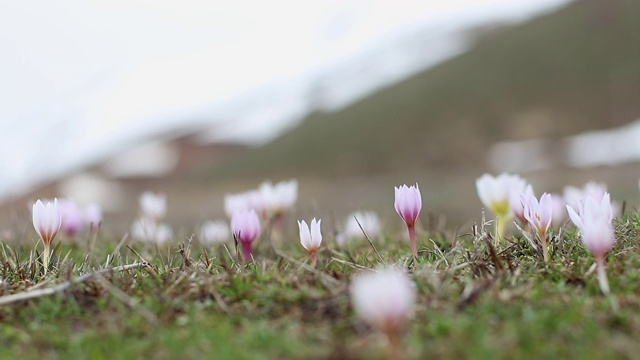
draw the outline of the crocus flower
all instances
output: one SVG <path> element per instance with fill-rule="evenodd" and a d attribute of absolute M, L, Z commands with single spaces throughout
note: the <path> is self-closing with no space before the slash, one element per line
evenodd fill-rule
<path fill-rule="evenodd" d="M 156 222 L 152 219 L 145 217 L 141 217 L 131 226 L 131 234 L 133 238 L 143 241 L 161 245 L 169 241 L 173 235 L 172 229 L 168 224 Z"/>
<path fill-rule="evenodd" d="M 553 204 L 551 195 L 545 192 L 541 197 L 539 203 L 532 191 L 531 193 L 521 195 L 522 202 L 524 205 L 524 217 L 529 224 L 532 230 L 536 231 L 542 244 L 543 256 L 545 262 L 549 261 L 547 234 L 552 222 Z"/>
<path fill-rule="evenodd" d="M 58 203 L 61 216 L 61 228 L 62 232 L 68 236 L 73 236 L 81 230 L 84 223 L 84 215 L 82 211 L 78 205 L 74 201 L 67 199 L 60 199 Z"/>
<path fill-rule="evenodd" d="M 377 214 L 371 211 L 359 211 L 351 214 L 347 217 L 345 225 L 344 235 L 347 239 L 360 238 L 364 238 L 364 232 L 372 239 L 379 237 L 381 230 L 380 220 Z M 360 227 L 361 224 L 362 230 Z"/>
<path fill-rule="evenodd" d="M 417 256 L 417 247 L 415 235 L 415 223 L 421 210 L 422 204 L 420 191 L 417 182 L 416 185 L 408 187 L 407 185 L 403 185 L 400 187 L 395 187 L 395 200 L 394 205 L 395 209 L 399 215 L 406 223 L 408 230 L 410 239 L 411 249 L 414 256 Z"/>
<path fill-rule="evenodd" d="M 503 173 L 496 177 L 486 173 L 476 180 L 476 186 L 479 197 L 482 203 L 494 213 L 496 217 L 496 236 L 499 242 L 503 239 L 505 228 L 510 218 L 514 216 L 510 206 L 511 202 L 511 195 L 523 193 L 527 185 L 525 180 L 518 176 L 505 173 Z"/>
<path fill-rule="evenodd" d="M 228 224 L 221 220 L 216 221 L 208 221 L 203 224 L 201 228 L 200 236 L 200 240 L 204 245 L 220 244 L 226 242 L 230 237 L 230 230 Z"/>
<path fill-rule="evenodd" d="M 415 288 L 413 282 L 403 271 L 392 268 L 383 268 L 376 272 L 357 275 L 353 278 L 350 288 L 350 295 L 353 307 L 359 318 L 385 334 L 388 338 L 391 346 L 395 344 L 405 324 L 414 311 L 415 301 Z"/>
<path fill-rule="evenodd" d="M 531 197 L 535 197 L 533 189 L 531 185 L 526 185 L 524 190 L 517 186 L 513 187 L 510 191 L 509 201 L 511 213 L 512 213 L 516 220 L 520 222 L 520 224 L 526 224 L 527 220 L 524 214 L 524 204 L 522 200 L 523 196 L 528 198 Z"/>
<path fill-rule="evenodd" d="M 315 267 L 317 263 L 317 250 L 322 242 L 321 225 L 321 220 L 317 220 L 313 218 L 309 226 L 304 220 L 298 222 L 299 227 L 300 241 L 302 245 L 309 253 L 311 258 L 312 266 Z"/>
<path fill-rule="evenodd" d="M 102 215 L 103 217 L 102 209 L 99 204 L 94 203 L 87 206 L 84 211 L 84 220 L 86 224 L 88 224 L 90 229 L 92 233 L 95 233 L 101 224 L 102 222 Z"/>
<path fill-rule="evenodd" d="M 567 204 L 567 210 L 570 218 L 575 225 L 580 231 L 583 242 L 585 246 L 593 255 L 596 261 L 598 272 L 598 278 L 601 290 L 607 296 L 610 292 L 605 270 L 605 254 L 613 247 L 615 240 L 614 229 L 612 223 L 613 211 L 609 193 L 605 192 L 600 199 L 586 197 L 577 211 Z"/>
<path fill-rule="evenodd" d="M 147 191 L 142 194 L 139 199 L 139 204 L 143 214 L 143 216 L 154 220 L 158 221 L 164 218 L 166 214 L 167 209 L 166 196 L 165 194 L 157 194 Z"/>
<path fill-rule="evenodd" d="M 296 180 L 292 180 L 288 181 L 283 181 L 276 184 L 275 185 L 268 181 L 263 183 L 259 186 L 258 191 L 261 195 L 263 204 L 265 211 L 276 216 L 280 215 L 292 207 L 297 199 L 298 189 L 298 184 Z"/>
<path fill-rule="evenodd" d="M 555 193 L 551 193 L 551 198 L 553 210 L 552 211 L 552 226 L 557 227 L 563 224 L 565 220 L 567 215 L 567 211 L 565 206 L 566 204 L 563 197 L 560 195 Z"/>
<path fill-rule="evenodd" d="M 33 224 L 36 231 L 43 242 L 44 246 L 43 260 L 45 272 L 46 273 L 48 269 L 51 245 L 55 237 L 58 233 L 61 227 L 62 220 L 58 202 L 55 198 L 53 202 L 47 202 L 46 205 L 39 199 L 34 204 L 32 210 Z"/>
<path fill-rule="evenodd" d="M 231 221 L 231 228 L 234 238 L 239 242 L 243 249 L 245 260 L 251 260 L 251 244 L 257 239 L 260 234 L 260 221 L 258 215 L 255 210 L 242 210 L 244 211 L 239 211 L 233 214 Z"/>

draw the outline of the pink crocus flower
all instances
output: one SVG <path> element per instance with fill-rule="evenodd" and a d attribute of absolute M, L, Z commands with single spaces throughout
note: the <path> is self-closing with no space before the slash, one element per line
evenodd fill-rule
<path fill-rule="evenodd" d="M 585 246 L 594 256 L 597 265 L 599 285 L 603 293 L 607 295 L 610 293 L 609 286 L 605 270 L 605 255 L 613 246 L 615 242 L 615 236 L 612 221 L 614 212 L 612 206 L 609 193 L 605 192 L 600 199 L 592 197 L 586 197 L 577 211 L 567 204 L 567 210 L 570 218 L 575 225 L 580 230 L 582 241 Z"/>
<path fill-rule="evenodd" d="M 245 260 L 251 260 L 251 247 L 253 242 L 257 239 L 260 234 L 260 221 L 258 215 L 255 210 L 242 210 L 233 214 L 231 221 L 231 228 L 233 235 L 242 247 Z"/>
<path fill-rule="evenodd" d="M 417 247 L 415 235 L 415 223 L 421 210 L 422 204 L 420 191 L 417 182 L 415 186 L 402 185 L 401 187 L 395 187 L 395 199 L 394 206 L 396 211 L 405 222 L 408 229 L 410 239 L 411 249 L 414 256 L 417 256 Z"/>
<path fill-rule="evenodd" d="M 522 202 L 524 206 L 524 217 L 529 224 L 532 230 L 536 231 L 542 244 L 543 256 L 545 262 L 549 261 L 547 234 L 552 222 L 553 215 L 553 203 L 551 195 L 545 192 L 538 201 L 531 191 L 530 193 L 521 195 Z"/>
<path fill-rule="evenodd" d="M 390 358 L 395 358 L 397 349 L 394 348 L 405 324 L 413 314 L 415 303 L 415 287 L 412 281 L 402 270 L 391 268 L 384 268 L 372 273 L 367 273 L 355 276 L 350 287 L 350 295 L 354 309 L 359 318 L 385 334 L 389 338 L 390 348 Z"/>
<path fill-rule="evenodd" d="M 61 215 L 61 228 L 62 232 L 68 236 L 72 237 L 76 235 L 82 228 L 84 223 L 84 218 L 83 213 L 79 206 L 73 201 L 68 199 L 60 199 L 58 203 Z"/>
<path fill-rule="evenodd" d="M 524 189 L 521 189 L 520 186 L 514 186 L 510 191 L 509 201 L 511 213 L 512 213 L 516 220 L 520 222 L 520 224 L 524 224 L 528 221 L 525 217 L 525 212 L 524 208 L 523 197 L 527 198 L 531 197 L 535 198 L 535 194 L 531 185 L 527 185 Z"/>
<path fill-rule="evenodd" d="M 32 208 L 32 215 L 34 228 L 43 242 L 44 246 L 43 260 L 45 272 L 46 273 L 48 269 L 48 265 L 49 261 L 51 244 L 61 228 L 62 219 L 59 207 L 58 200 L 54 198 L 53 202 L 48 202 L 45 204 L 40 200 L 38 199 Z"/>
<path fill-rule="evenodd" d="M 311 258 L 312 266 L 315 267 L 317 263 L 317 251 L 322 241 L 321 226 L 321 219 L 317 221 L 314 217 L 311 221 L 310 226 L 303 220 L 298 222 L 299 228 L 300 241 L 302 246 L 309 252 Z"/>

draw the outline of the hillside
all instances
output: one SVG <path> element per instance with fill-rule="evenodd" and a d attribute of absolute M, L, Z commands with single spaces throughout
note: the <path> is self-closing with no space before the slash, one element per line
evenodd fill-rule
<path fill-rule="evenodd" d="M 577 1 L 554 13 L 543 16 L 523 24 L 491 32 L 478 40 L 470 51 L 394 86 L 382 90 L 336 113 L 315 113 L 308 117 L 301 125 L 270 144 L 217 168 L 206 170 L 214 178 L 257 175 L 261 176 L 338 175 L 353 175 L 389 172 L 411 168 L 455 167 L 483 163 L 486 150 L 495 141 L 545 136 L 556 137 L 574 134 L 585 130 L 620 125 L 640 117 L 640 19 L 640 2 L 631 0 L 599 1 Z"/>

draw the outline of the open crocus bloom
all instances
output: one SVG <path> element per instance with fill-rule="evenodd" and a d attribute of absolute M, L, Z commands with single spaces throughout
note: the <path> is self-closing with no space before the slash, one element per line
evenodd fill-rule
<path fill-rule="evenodd" d="M 551 222 L 553 218 L 553 201 L 551 195 L 545 192 L 541 197 L 539 203 L 534 195 L 531 193 L 529 194 L 522 195 L 522 202 L 524 206 L 524 212 L 523 210 L 524 217 L 531 227 L 537 231 L 541 238 L 545 237 L 551 225 Z"/>
<path fill-rule="evenodd" d="M 535 198 L 535 194 L 531 185 L 527 185 L 524 189 L 524 191 L 518 186 L 511 188 L 510 193 L 509 199 L 510 209 L 513 215 L 521 224 L 526 222 L 527 220 L 525 216 L 525 205 L 522 198 Z"/>
<path fill-rule="evenodd" d="M 476 186 L 479 197 L 482 203 L 496 215 L 504 219 L 513 215 L 511 208 L 511 195 L 517 196 L 516 200 L 519 201 L 519 195 L 525 192 L 527 184 L 525 180 L 518 176 L 505 173 L 503 173 L 496 177 L 486 173 L 476 180 Z"/>
<path fill-rule="evenodd" d="M 368 273 L 355 276 L 350 287 L 350 293 L 354 310 L 361 319 L 390 336 L 395 336 L 400 329 L 412 314 L 415 301 L 415 290 L 413 282 L 403 271 L 392 268 L 385 268 L 373 273 Z"/>

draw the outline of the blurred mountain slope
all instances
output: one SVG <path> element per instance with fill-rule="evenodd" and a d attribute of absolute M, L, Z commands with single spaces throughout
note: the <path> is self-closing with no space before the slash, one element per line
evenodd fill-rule
<path fill-rule="evenodd" d="M 214 169 L 207 169 L 208 175 L 217 178 L 248 176 L 354 175 L 380 173 L 407 169 L 460 166 L 483 163 L 487 149 L 494 142 L 509 139 L 522 139 L 545 136 L 556 137 L 578 133 L 582 131 L 620 125 L 640 117 L 640 19 L 640 2 L 629 0 L 604 1 L 589 0 L 576 2 L 554 13 L 548 14 L 518 26 L 497 28 L 492 31 L 484 31 L 470 51 L 394 86 L 382 90 L 335 113 L 313 113 L 299 126 L 269 144 Z"/>

